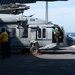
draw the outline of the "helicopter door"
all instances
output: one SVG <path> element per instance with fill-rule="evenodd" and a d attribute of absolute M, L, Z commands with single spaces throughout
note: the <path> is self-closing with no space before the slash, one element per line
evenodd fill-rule
<path fill-rule="evenodd" d="M 30 32 L 30 38 L 31 40 L 35 40 L 36 38 L 36 29 L 31 29 Z"/>
<path fill-rule="evenodd" d="M 43 30 L 43 35 L 45 35 L 45 37 L 43 37 L 43 43 L 44 43 L 44 45 L 47 45 L 47 44 L 52 44 L 52 28 L 45 28 L 45 34 Z M 44 30 L 44 29 L 43 29 Z"/>
<path fill-rule="evenodd" d="M 44 46 L 48 44 L 51 44 L 52 42 L 52 28 L 39 28 L 37 32 L 37 39 L 40 43 L 39 44 Z"/>

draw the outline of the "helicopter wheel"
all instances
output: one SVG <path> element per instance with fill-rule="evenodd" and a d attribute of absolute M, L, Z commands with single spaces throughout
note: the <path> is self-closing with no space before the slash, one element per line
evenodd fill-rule
<path fill-rule="evenodd" d="M 33 46 L 30 48 L 30 52 L 33 53 L 39 53 L 39 48 L 37 46 Z"/>

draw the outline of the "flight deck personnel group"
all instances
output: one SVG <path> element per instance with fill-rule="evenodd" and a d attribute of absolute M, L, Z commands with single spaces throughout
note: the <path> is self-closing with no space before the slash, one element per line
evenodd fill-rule
<path fill-rule="evenodd" d="M 5 29 L 6 28 L 2 28 L 1 31 L 0 37 L 1 47 L 2 56 L 3 60 L 5 57 L 9 57 L 8 46 L 8 34 Z"/>

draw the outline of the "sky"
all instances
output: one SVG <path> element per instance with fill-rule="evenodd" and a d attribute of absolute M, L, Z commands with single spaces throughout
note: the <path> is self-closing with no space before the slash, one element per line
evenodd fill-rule
<path fill-rule="evenodd" d="M 67 1 L 60 1 L 48 2 L 48 21 L 50 21 L 55 24 L 58 24 L 59 26 L 63 26 L 65 30 L 65 32 L 75 32 L 75 0 L 69 0 Z M 25 11 L 24 10 L 24 15 L 27 16 L 34 14 L 34 16 L 33 17 L 45 20 L 45 10 L 46 2 L 43 1 L 42 3 L 41 1 L 39 2 L 28 4 L 25 5 L 30 6 L 30 9 Z"/>

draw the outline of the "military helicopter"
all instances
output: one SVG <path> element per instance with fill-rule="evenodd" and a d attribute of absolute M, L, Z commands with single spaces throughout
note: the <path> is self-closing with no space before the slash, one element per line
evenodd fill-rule
<path fill-rule="evenodd" d="M 37 53 L 41 51 L 39 50 L 49 50 L 53 48 L 55 50 L 56 47 L 57 49 L 57 44 L 54 38 L 53 31 L 52 33 L 53 29 L 53 28 L 60 27 L 59 25 L 54 24 L 51 22 L 45 21 L 47 20 L 43 20 L 36 18 L 34 18 L 33 15 L 27 16 L 22 15 L 24 14 L 20 15 L 18 14 L 23 13 L 24 10 L 28 10 L 29 8 L 30 7 L 19 3 L 15 3 L 17 4 L 2 5 L 0 12 L 1 13 L 0 16 L 0 30 L 4 27 L 5 29 L 10 31 L 12 35 L 13 39 L 12 40 L 12 48 L 17 48 L 25 50 L 23 49 L 28 48 L 29 48 L 31 53 Z M 60 39 L 60 43 L 64 44 L 64 43 L 65 38 L 63 34 L 63 38 Z M 64 30 L 63 33 L 64 35 Z"/>
<path fill-rule="evenodd" d="M 56 47 L 56 40 L 55 42 L 53 38 L 54 36 L 52 32 L 53 28 L 55 28 L 59 25 L 56 26 L 55 24 L 48 22 L 47 21 L 36 18 L 34 18 L 30 16 L 26 17 L 28 16 L 18 15 L 0 14 L 0 30 L 4 27 L 5 29 L 10 31 L 12 35 L 13 39 L 12 40 L 12 48 L 15 48 L 13 47 L 18 48 L 25 48 L 29 47 L 31 52 L 38 52 L 40 48 L 41 49 L 42 49 L 46 50 L 44 49 L 49 49 L 55 47 Z M 60 42 L 63 43 L 63 41 Z M 61 40 L 63 40 L 62 38 Z"/>

